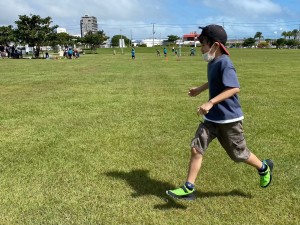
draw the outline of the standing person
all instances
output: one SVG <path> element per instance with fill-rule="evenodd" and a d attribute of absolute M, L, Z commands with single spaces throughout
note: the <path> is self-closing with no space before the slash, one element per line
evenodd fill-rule
<path fill-rule="evenodd" d="M 72 59 L 73 53 L 73 52 L 72 48 L 69 48 L 67 54 L 68 54 L 68 58 L 71 59 Z"/>
<path fill-rule="evenodd" d="M 167 50 L 164 46 L 163 52 L 165 57 L 167 57 Z"/>
<path fill-rule="evenodd" d="M 15 51 L 16 49 L 14 45 L 11 47 L 11 58 L 15 58 Z"/>
<path fill-rule="evenodd" d="M 135 59 L 135 49 L 133 47 L 131 51 L 132 59 Z"/>
<path fill-rule="evenodd" d="M 68 57 L 68 49 L 66 47 L 63 53 L 63 57 L 64 59 Z"/>
<path fill-rule="evenodd" d="M 1 59 L 3 54 L 4 55 L 5 48 L 4 45 L 0 45 L 0 57 Z"/>
<path fill-rule="evenodd" d="M 156 55 L 159 56 L 160 56 L 160 52 L 159 49 L 156 49 Z"/>
<path fill-rule="evenodd" d="M 201 29 L 203 30 L 199 38 L 201 45 L 201 51 L 203 55 L 203 59 L 208 62 L 207 72 L 208 82 L 198 87 L 189 89 L 189 96 L 196 96 L 208 89 L 209 93 L 209 100 L 198 107 L 196 112 L 200 115 L 203 115 L 204 119 L 200 124 L 191 143 L 191 155 L 186 182 L 182 187 L 165 192 L 171 197 L 191 200 L 195 198 L 195 181 L 201 166 L 203 156 L 212 140 L 217 138 L 220 143 L 232 160 L 236 162 L 243 162 L 257 169 L 260 179 L 260 186 L 265 188 L 270 185 L 272 178 L 273 163 L 269 158 L 262 161 L 247 148 L 244 136 L 242 124 L 244 117 L 237 94 L 240 90 L 240 86 L 237 77 L 236 71 L 229 57 L 229 53 L 225 47 L 227 39 L 227 35 L 225 31 L 221 26 L 215 25 L 209 25 Z"/>
<path fill-rule="evenodd" d="M 191 48 L 190 52 L 190 56 L 195 56 L 195 49 L 193 48 Z"/>
<path fill-rule="evenodd" d="M 74 51 L 74 55 L 76 59 L 80 57 L 80 55 L 78 49 L 75 49 Z"/>
<path fill-rule="evenodd" d="M 9 59 L 12 55 L 12 47 L 8 45 L 7 46 L 7 53 Z"/>

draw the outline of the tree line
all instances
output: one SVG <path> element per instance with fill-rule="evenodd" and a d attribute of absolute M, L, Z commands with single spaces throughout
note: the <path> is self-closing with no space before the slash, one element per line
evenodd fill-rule
<path fill-rule="evenodd" d="M 95 32 L 89 32 L 83 37 L 72 36 L 67 33 L 57 33 L 56 29 L 60 26 L 56 25 L 51 26 L 52 22 L 53 22 L 51 17 L 47 17 L 43 18 L 38 15 L 34 15 L 30 14 L 30 16 L 24 15 L 19 15 L 19 19 L 15 21 L 16 27 L 15 29 L 12 25 L 6 26 L 0 26 L 0 45 L 7 45 L 12 42 L 17 44 L 24 45 L 26 44 L 30 47 L 35 47 L 39 51 L 41 46 L 51 46 L 53 47 L 59 45 L 64 46 L 68 46 L 80 43 L 81 44 L 90 46 L 91 49 L 95 50 L 99 46 L 109 39 L 103 30 Z M 119 46 L 119 39 L 124 39 L 125 44 L 129 46 L 131 45 L 131 41 L 125 36 L 120 34 L 112 37 L 111 40 L 111 46 Z M 168 35 L 168 41 L 172 43 L 180 38 L 174 35 Z"/>
<path fill-rule="evenodd" d="M 7 45 L 12 42 L 22 45 L 28 44 L 29 47 L 35 47 L 37 51 L 39 51 L 41 46 L 50 46 L 54 47 L 58 45 L 64 46 L 68 46 L 76 44 L 87 44 L 93 51 L 95 49 L 109 39 L 103 30 L 98 31 L 94 33 L 89 31 L 83 38 L 70 35 L 67 33 L 57 33 L 56 29 L 60 26 L 56 25 L 51 26 L 52 22 L 52 17 L 47 17 L 43 18 L 38 15 L 34 15 L 30 14 L 30 16 L 24 15 L 19 15 L 19 19 L 15 22 L 16 26 L 15 29 L 12 25 L 0 27 L 0 45 Z M 296 39 L 299 37 L 299 31 L 295 29 L 291 31 L 283 31 L 280 35 L 284 38 L 275 39 L 277 40 L 266 39 L 262 42 L 263 37 L 262 32 L 256 32 L 255 37 L 245 38 L 242 44 L 243 47 L 255 46 L 258 42 L 257 46 L 274 45 L 278 47 L 285 46 L 300 46 L 299 40 Z M 130 39 L 123 35 L 116 35 L 112 37 L 111 42 L 112 46 L 119 46 L 119 39 L 124 39 L 126 45 L 131 45 Z M 172 43 L 181 38 L 175 35 L 169 35 L 167 42 Z M 36 53 L 39 55 L 39 52 Z"/>
<path fill-rule="evenodd" d="M 284 38 L 279 38 L 275 40 L 273 38 L 273 40 L 268 38 L 264 39 L 264 43 L 260 41 L 265 37 L 263 37 L 262 32 L 256 32 L 256 33 L 252 39 L 252 37 L 248 38 L 245 38 L 243 44 L 242 42 L 242 46 L 247 47 L 256 46 L 256 42 L 257 43 L 257 47 L 266 47 L 270 45 L 273 45 L 277 47 L 278 48 L 285 46 L 292 47 L 298 47 L 300 46 L 299 37 L 300 33 L 299 30 L 295 29 L 291 31 L 283 31 L 280 35 Z"/>

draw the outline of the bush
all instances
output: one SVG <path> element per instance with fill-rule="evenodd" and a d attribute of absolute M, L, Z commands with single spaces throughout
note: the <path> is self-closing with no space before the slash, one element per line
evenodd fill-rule
<path fill-rule="evenodd" d="M 147 47 L 147 45 L 145 44 L 141 44 L 137 46 L 141 47 Z"/>
<path fill-rule="evenodd" d="M 260 48 L 265 48 L 269 47 L 269 44 L 266 42 L 262 42 L 258 44 L 257 47 Z"/>
<path fill-rule="evenodd" d="M 287 40 L 286 43 L 287 46 L 291 48 L 294 47 L 295 49 L 298 45 L 299 47 L 299 41 L 297 40 Z"/>

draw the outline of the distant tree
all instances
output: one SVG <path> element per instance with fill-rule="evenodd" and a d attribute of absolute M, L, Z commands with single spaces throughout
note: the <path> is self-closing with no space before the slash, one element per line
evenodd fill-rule
<path fill-rule="evenodd" d="M 180 39 L 181 38 L 175 35 L 168 35 L 168 37 L 167 42 L 171 43 L 175 43 L 176 41 Z"/>
<path fill-rule="evenodd" d="M 119 46 L 119 39 L 122 39 L 120 38 L 124 39 L 125 45 L 129 45 L 130 40 L 125 36 L 123 35 L 116 35 L 112 37 L 111 42 L 112 46 Z"/>
<path fill-rule="evenodd" d="M 263 38 L 262 33 L 263 32 L 256 32 L 255 36 L 254 37 L 255 39 L 258 38 L 258 43 L 260 43 L 260 40 Z"/>
<path fill-rule="evenodd" d="M 109 37 L 105 35 L 104 31 L 102 30 L 100 31 L 96 31 L 98 32 L 94 33 L 90 31 L 84 36 L 83 41 L 85 43 L 90 45 L 91 46 L 91 50 L 95 50 L 97 46 L 99 46 L 105 42 L 105 41 L 109 39 Z"/>
<path fill-rule="evenodd" d="M 56 36 L 56 40 L 57 44 L 64 46 L 70 45 L 73 44 L 72 38 L 73 38 L 72 36 L 67 33 L 63 32 L 64 33 L 57 33 Z"/>
<path fill-rule="evenodd" d="M 42 18 L 38 15 L 34 15 L 30 14 L 30 16 L 23 15 L 19 15 L 19 20 L 15 22 L 17 26 L 16 30 L 15 31 L 15 35 L 18 42 L 22 43 L 27 44 L 31 47 L 37 46 L 36 47 L 36 56 L 39 56 L 40 46 L 47 42 L 51 39 L 55 32 L 53 31 L 59 26 L 49 26 L 52 22 L 50 17 Z"/>
<path fill-rule="evenodd" d="M 268 38 L 264 40 L 269 44 L 270 42 L 271 44 L 272 39 Z"/>
<path fill-rule="evenodd" d="M 287 35 L 288 36 L 286 31 L 284 31 L 281 33 L 281 37 L 282 35 L 286 40 Z"/>
<path fill-rule="evenodd" d="M 293 39 L 296 40 L 299 34 L 300 33 L 298 29 L 294 29 L 292 32 L 293 35 L 291 35 L 295 38 Z"/>
<path fill-rule="evenodd" d="M 8 26 L 1 26 L 0 29 L 0 44 L 5 45 L 9 43 L 10 42 L 15 40 L 14 35 L 14 31 L 12 26 L 10 25 Z"/>
<path fill-rule="evenodd" d="M 72 43 L 75 44 L 79 44 L 83 43 L 84 38 L 83 38 L 76 36 L 71 36 Z"/>
<path fill-rule="evenodd" d="M 253 38 L 249 38 L 245 39 L 242 45 L 245 47 L 250 47 L 255 45 L 255 39 Z"/>
<path fill-rule="evenodd" d="M 265 41 L 269 47 L 270 46 L 273 45 L 275 40 L 274 39 L 266 38 Z"/>
<path fill-rule="evenodd" d="M 68 33 L 63 32 L 61 33 L 55 33 L 49 37 L 49 39 L 47 43 L 47 45 L 52 46 L 55 51 L 58 50 L 57 47 L 58 45 L 62 46 L 66 46 L 75 45 L 73 44 L 77 43 L 81 41 L 77 40 L 79 38 L 68 34 Z M 81 39 L 80 37 L 79 39 Z"/>
<path fill-rule="evenodd" d="M 287 36 L 289 37 L 289 41 L 293 35 L 293 32 L 292 31 L 288 31 L 287 34 Z"/>
<path fill-rule="evenodd" d="M 286 39 L 284 38 L 280 38 L 276 40 L 275 44 L 277 47 L 278 48 L 279 48 L 285 45 L 286 43 Z"/>
<path fill-rule="evenodd" d="M 286 45 L 290 47 L 295 47 L 299 45 L 299 41 L 297 40 L 291 39 L 293 40 L 288 40 L 286 41 Z"/>

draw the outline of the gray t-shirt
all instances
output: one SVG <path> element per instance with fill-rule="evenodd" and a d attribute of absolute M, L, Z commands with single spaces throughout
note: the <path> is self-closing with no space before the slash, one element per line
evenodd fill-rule
<path fill-rule="evenodd" d="M 237 76 L 236 71 L 230 59 L 227 55 L 223 54 L 223 55 L 212 61 L 208 65 L 208 71 L 207 73 L 208 77 L 209 95 L 209 99 L 211 99 L 218 95 L 228 88 L 236 88 L 234 87 L 240 88 L 240 84 L 239 84 Z M 243 119 L 243 115 L 237 94 L 236 94 L 231 97 L 213 106 L 213 107 L 209 112 L 204 118 L 209 121 L 217 123 L 229 123 L 239 121 Z"/>

